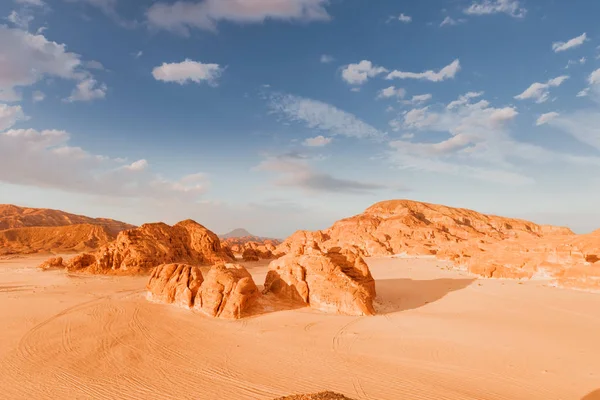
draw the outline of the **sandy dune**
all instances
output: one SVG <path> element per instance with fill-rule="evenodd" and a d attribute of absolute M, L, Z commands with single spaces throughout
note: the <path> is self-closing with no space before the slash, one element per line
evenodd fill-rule
<path fill-rule="evenodd" d="M 41 273 L 34 269 L 45 257 L 0 260 L 0 399 L 271 399 L 286 395 L 331 390 L 355 399 L 487 399 L 534 400 L 573 399 L 598 400 L 600 384 L 600 295 L 548 287 L 541 282 L 478 280 L 464 273 L 443 269 L 440 261 L 423 259 L 369 259 L 369 264 L 377 283 L 379 316 L 371 317 L 349 317 L 325 315 L 309 309 L 271 312 L 239 321 L 216 320 L 182 309 L 148 302 L 145 297 L 146 277 L 67 276 L 61 271 Z M 257 283 L 264 281 L 266 263 L 247 263 Z"/>

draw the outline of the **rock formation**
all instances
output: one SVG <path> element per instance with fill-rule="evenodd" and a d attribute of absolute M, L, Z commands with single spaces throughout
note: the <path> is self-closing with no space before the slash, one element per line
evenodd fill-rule
<path fill-rule="evenodd" d="M 270 263 L 264 287 L 264 293 L 272 293 L 277 297 L 306 304 L 312 308 L 326 312 L 350 315 L 374 315 L 373 301 L 375 297 L 375 283 L 365 262 L 357 253 L 349 249 L 331 248 L 327 251 L 321 251 L 316 241 L 307 238 L 304 243 L 296 242 L 288 254 Z"/>
<path fill-rule="evenodd" d="M 60 269 L 64 268 L 63 259 L 62 257 L 54 257 L 47 260 L 39 266 L 38 267 L 38 268 L 43 270 Z"/>
<path fill-rule="evenodd" d="M 242 259 L 245 261 L 259 261 L 259 255 L 257 251 L 251 248 L 247 248 L 243 251 L 242 255 Z"/>
<path fill-rule="evenodd" d="M 243 317 L 245 313 L 256 301 L 260 294 L 251 276 L 245 268 L 239 265 L 229 264 L 226 265 L 220 264 L 212 267 L 208 273 L 197 294 L 195 300 L 194 308 L 201 310 L 210 316 L 231 319 L 238 319 Z"/>
<path fill-rule="evenodd" d="M 149 298 L 155 301 L 171 304 L 173 303 L 180 306 L 189 308 L 193 307 L 196 296 L 203 281 L 203 277 L 199 267 L 182 264 L 163 264 L 154 269 L 147 285 Z"/>
<path fill-rule="evenodd" d="M 303 244 L 309 238 L 325 251 L 336 247 L 350 248 L 364 256 L 386 256 L 400 254 L 430 256 L 452 261 L 457 265 L 482 276 L 498 278 L 533 278 L 542 277 L 552 279 L 561 285 L 588 288 L 600 288 L 600 231 L 587 235 L 576 235 L 567 228 L 541 225 L 522 220 L 483 214 L 470 210 L 404 200 L 394 200 L 378 203 L 370 207 L 362 214 L 341 220 L 326 230 L 314 232 L 297 231 L 276 248 L 279 253 L 294 253 L 294 248 Z"/>
<path fill-rule="evenodd" d="M 260 295 L 259 291 L 251 276 L 243 266 L 232 264 L 219 264 L 212 266 L 204 278 L 200 267 L 183 264 L 163 264 L 154 269 L 147 285 L 148 296 L 150 300 L 199 310 L 210 316 L 228 319 L 238 319 L 244 316 Z"/>
<path fill-rule="evenodd" d="M 228 262 L 233 260 L 233 256 L 229 250 L 221 247 L 219 239 L 215 234 L 196 222 L 187 220 L 172 226 L 162 223 L 145 224 L 138 228 L 124 231 L 120 233 L 115 241 L 102 247 L 93 253 L 83 253 L 66 262 L 67 270 L 74 271 L 104 274 L 108 273 L 119 274 L 129 274 L 146 273 L 159 264 L 182 263 L 193 265 L 210 265 L 220 262 Z"/>
<path fill-rule="evenodd" d="M 28 227 L 51 227 L 86 224 L 89 225 L 96 225 L 105 227 L 111 234 L 115 235 L 124 230 L 135 228 L 135 226 L 118 221 L 102 218 L 92 218 L 84 216 L 67 213 L 59 210 L 43 209 L 20 207 L 14 205 L 0 204 L 0 230 L 12 229 Z"/>
<path fill-rule="evenodd" d="M 133 228 L 134 226 L 110 219 L 94 218 L 71 214 L 56 210 L 27 208 L 10 205 L 0 205 L 0 255 L 13 254 L 27 254 L 43 252 L 48 253 L 52 252 L 56 253 L 92 251 L 114 240 L 120 231 Z"/>

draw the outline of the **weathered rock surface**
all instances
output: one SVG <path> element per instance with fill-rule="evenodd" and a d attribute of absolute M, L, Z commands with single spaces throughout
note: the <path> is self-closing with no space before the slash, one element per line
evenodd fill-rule
<path fill-rule="evenodd" d="M 93 273 L 134 274 L 150 272 L 155 266 L 163 264 L 182 263 L 193 265 L 210 265 L 220 262 L 228 262 L 234 259 L 229 249 L 221 247 L 219 239 L 215 234 L 196 222 L 187 220 L 172 226 L 162 223 L 145 224 L 138 228 L 124 231 L 120 233 L 115 241 L 102 247 L 93 253 L 83 253 L 66 262 L 67 270 Z"/>
<path fill-rule="evenodd" d="M 254 303 L 260 295 L 259 291 L 251 276 L 245 268 L 239 265 L 231 264 L 214 265 L 206 275 L 204 281 L 200 287 L 194 302 L 194 308 L 202 311 L 210 316 L 231 319 L 238 319 L 243 317 L 248 310 Z"/>
<path fill-rule="evenodd" d="M 60 269 L 64 268 L 63 259 L 62 257 L 54 257 L 47 260 L 39 266 L 38 267 L 38 268 L 43 270 Z"/>
<path fill-rule="evenodd" d="M 247 248 L 243 251 L 242 255 L 242 259 L 245 261 L 259 261 L 259 255 L 257 251 L 251 248 Z"/>
<path fill-rule="evenodd" d="M 253 237 L 247 237 L 245 238 L 229 238 L 222 241 L 223 246 L 226 246 L 231 249 L 232 253 L 244 259 L 244 261 L 257 261 L 263 259 L 272 259 L 284 255 L 276 251 L 278 245 L 282 242 L 275 239 L 268 239 Z M 246 257 L 243 256 L 246 251 L 248 252 Z"/>
<path fill-rule="evenodd" d="M 312 232 L 298 231 L 277 247 L 277 253 L 294 253 L 295 247 L 302 246 L 309 239 L 325 251 L 339 247 L 352 249 L 364 256 L 385 256 L 401 254 L 423 256 L 431 256 L 450 261 L 479 275 L 496 278 L 551 278 L 561 285 L 585 288 L 600 288 L 600 275 L 598 269 L 600 258 L 600 231 L 587 235 L 576 235 L 568 228 L 540 225 L 528 221 L 483 214 L 470 210 L 405 200 L 393 200 L 378 203 L 370 207 L 362 214 L 338 221 L 331 227 L 322 231 Z"/>
<path fill-rule="evenodd" d="M 374 315 L 373 301 L 376 294 L 374 280 L 364 260 L 356 253 L 348 249 L 332 248 L 325 252 L 320 250 L 317 243 L 308 238 L 303 245 L 297 242 L 293 245 L 293 250 L 286 255 L 271 262 L 264 286 L 264 293 L 271 293 L 283 299 L 305 303 L 312 308 L 331 313 L 350 315 Z"/>
<path fill-rule="evenodd" d="M 120 231 L 135 228 L 135 226 L 118 221 L 104 218 L 92 218 L 84 216 L 72 214 L 58 210 L 30 208 L 17 206 L 8 204 L 0 204 L 0 230 L 12 229 L 30 227 L 54 227 L 72 225 L 80 225 L 84 224 L 102 226 L 106 228 L 109 233 L 116 236 Z"/>
<path fill-rule="evenodd" d="M 151 300 L 169 304 L 173 304 L 189 308 L 193 307 L 195 298 L 203 281 L 203 277 L 199 267 L 182 264 L 164 264 L 155 268 L 147 284 L 148 296 Z"/>

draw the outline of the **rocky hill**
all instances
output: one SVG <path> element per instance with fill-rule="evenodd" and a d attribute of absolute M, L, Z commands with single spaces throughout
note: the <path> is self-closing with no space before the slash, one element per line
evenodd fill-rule
<path fill-rule="evenodd" d="M 118 221 L 102 218 L 93 218 L 72 214 L 57 210 L 20 207 L 12 205 L 0 205 L 0 255 L 15 254 L 26 254 L 42 252 L 77 252 L 94 250 L 114 240 L 119 232 L 129 229 L 135 226 Z"/>
<path fill-rule="evenodd" d="M 364 256 L 424 255 L 452 261 L 458 266 L 484 276 L 518 278 L 547 277 L 567 286 L 600 288 L 600 236 L 598 232 L 587 235 L 576 235 L 568 228 L 540 225 L 528 221 L 479 213 L 471 210 L 405 200 L 392 200 L 378 203 L 368 208 L 364 213 L 338 221 L 331 228 L 315 232 L 297 232 L 283 242 L 277 249 L 277 253 L 288 253 L 296 243 L 302 243 L 308 236 L 323 249 L 342 248 L 354 248 Z"/>
<path fill-rule="evenodd" d="M 110 232 L 116 235 L 123 230 L 134 228 L 136 226 L 111 219 L 101 218 L 94 218 L 72 214 L 58 210 L 20 207 L 15 205 L 5 204 L 0 204 L 0 230 L 28 227 L 42 227 L 76 225 L 82 224 L 97 225 L 105 227 Z"/>
<path fill-rule="evenodd" d="M 194 221 L 186 220 L 171 226 L 164 223 L 157 223 L 145 224 L 138 228 L 122 231 L 113 242 L 100 247 L 97 251 L 78 255 L 66 262 L 64 267 L 71 271 L 83 272 L 99 274 L 131 274 L 148 273 L 155 267 L 162 264 L 181 263 L 193 265 L 211 265 L 216 263 L 233 261 L 233 255 L 229 249 L 221 246 L 220 241 L 216 234 Z"/>

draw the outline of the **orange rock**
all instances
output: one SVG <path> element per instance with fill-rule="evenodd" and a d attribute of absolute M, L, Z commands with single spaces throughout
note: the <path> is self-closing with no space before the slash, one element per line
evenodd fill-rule
<path fill-rule="evenodd" d="M 56 269 L 61 269 L 65 267 L 63 264 L 63 258 L 61 257 L 54 257 L 47 260 L 40 265 L 39 264 L 38 268 L 43 270 Z"/>
<path fill-rule="evenodd" d="M 314 243 L 310 243 L 304 248 L 295 245 L 292 252 L 270 263 L 264 287 L 264 293 L 271 293 L 283 299 L 302 302 L 313 308 L 326 312 L 350 315 L 374 315 L 373 301 L 375 296 L 375 284 L 367 265 L 361 257 L 352 251 L 345 249 L 333 248 L 326 252 L 321 251 Z"/>
<path fill-rule="evenodd" d="M 257 299 L 260 294 L 251 276 L 243 266 L 232 264 L 221 264 L 213 266 L 207 274 L 195 298 L 194 308 L 202 311 L 210 316 L 231 319 L 237 319 L 242 318 Z"/>
<path fill-rule="evenodd" d="M 184 263 L 192 265 L 211 265 L 215 263 L 234 260 L 229 249 L 221 247 L 219 239 L 215 234 L 196 222 L 187 220 L 172 226 L 162 223 L 145 224 L 138 228 L 124 231 L 120 233 L 115 241 L 102 247 L 93 253 L 80 255 L 67 262 L 67 269 L 91 273 L 135 274 L 148 272 L 157 265 L 175 263 Z"/>
<path fill-rule="evenodd" d="M 243 251 L 242 256 L 243 260 L 248 262 L 255 261 L 259 261 L 259 255 L 257 251 L 251 248 L 247 248 Z"/>
<path fill-rule="evenodd" d="M 203 277 L 199 267 L 182 264 L 164 264 L 155 268 L 148 282 L 147 286 L 149 298 L 153 300 L 169 304 L 173 303 L 177 305 L 189 308 L 193 307 L 195 298 L 200 287 L 203 281 Z"/>

